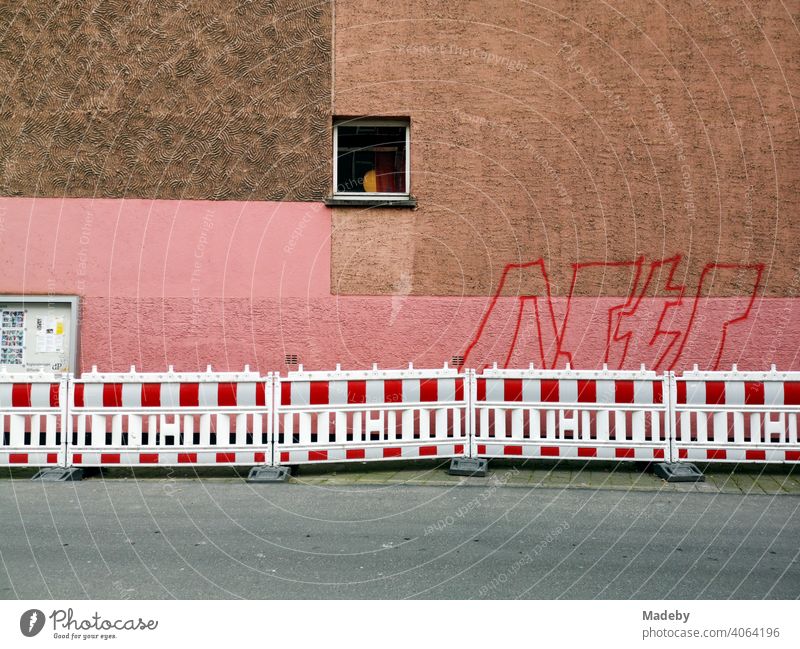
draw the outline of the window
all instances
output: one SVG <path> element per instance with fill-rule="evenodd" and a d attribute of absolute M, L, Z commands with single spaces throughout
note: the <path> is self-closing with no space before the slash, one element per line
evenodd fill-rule
<path fill-rule="evenodd" d="M 333 132 L 335 158 L 333 178 L 334 184 L 334 198 L 358 201 L 371 201 L 409 199 L 409 121 L 352 119 L 335 122 Z"/>

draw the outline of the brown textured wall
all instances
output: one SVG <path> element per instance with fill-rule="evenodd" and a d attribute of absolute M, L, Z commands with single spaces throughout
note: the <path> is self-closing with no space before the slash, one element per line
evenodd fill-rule
<path fill-rule="evenodd" d="M 335 4 L 335 114 L 410 115 L 412 122 L 412 192 L 420 202 L 417 211 L 336 209 L 334 215 L 332 288 L 341 294 L 493 294 L 505 265 L 544 258 L 553 295 L 569 295 L 574 263 L 601 262 L 578 277 L 575 295 L 628 295 L 634 265 L 607 266 L 643 257 L 645 264 L 674 256 L 677 264 L 671 283 L 694 293 L 707 265 L 764 266 L 756 287 L 757 268 L 730 268 L 705 277 L 703 295 L 798 295 L 800 239 L 800 135 L 797 110 L 800 4 L 796 2 L 709 0 L 671 2 L 546 0 L 542 2 L 397 0 L 389 10 L 368 0 L 348 0 Z M 541 275 L 507 282 L 510 293 L 545 294 Z M 648 292 L 669 295 L 665 265 Z"/>
<path fill-rule="evenodd" d="M 185 0 L 179 3 L 165 0 L 70 0 L 60 3 L 37 0 L 0 3 L 0 195 L 75 196 L 242 199 L 265 200 L 316 200 L 325 195 L 329 187 L 331 4 L 318 0 Z"/>

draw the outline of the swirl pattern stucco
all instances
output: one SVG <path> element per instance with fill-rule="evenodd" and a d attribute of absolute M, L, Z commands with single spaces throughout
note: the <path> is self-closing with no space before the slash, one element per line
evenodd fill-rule
<path fill-rule="evenodd" d="M 28 0 L 0 6 L 0 195 L 39 196 L 76 196 L 251 200 L 320 200 L 330 185 L 329 141 L 331 70 L 331 4 L 314 0 L 188 0 L 178 3 L 165 0 L 70 0 L 62 4 Z"/>

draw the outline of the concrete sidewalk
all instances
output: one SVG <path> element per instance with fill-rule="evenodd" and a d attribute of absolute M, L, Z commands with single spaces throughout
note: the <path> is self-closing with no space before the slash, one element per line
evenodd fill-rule
<path fill-rule="evenodd" d="M 667 483 L 650 472 L 630 463 L 582 462 L 526 462 L 494 461 L 490 464 L 490 474 L 485 478 L 463 478 L 446 474 L 449 463 L 436 462 L 424 467 L 418 466 L 332 465 L 328 467 L 302 467 L 291 481 L 307 484 L 407 484 L 431 486 L 461 484 L 482 486 L 490 484 L 514 487 L 581 488 L 616 490 L 696 492 L 774 495 L 781 494 L 800 494 L 800 469 L 793 466 L 758 467 L 751 465 L 704 465 L 700 467 L 707 480 L 702 483 Z"/>
<path fill-rule="evenodd" d="M 487 478 L 467 478 L 447 475 L 449 461 L 433 460 L 412 463 L 396 462 L 331 464 L 299 467 L 291 479 L 292 483 L 312 485 L 388 485 L 449 486 L 455 485 L 595 489 L 634 491 L 661 491 L 777 495 L 786 494 L 800 495 L 800 467 L 793 465 L 711 464 L 699 465 L 707 481 L 700 483 L 667 483 L 639 465 L 630 462 L 526 461 L 492 460 Z M 246 477 L 249 468 L 166 468 L 112 468 L 85 479 L 131 480 L 136 479 L 197 479 L 221 481 L 238 481 Z M 32 469 L 5 469 L 0 472 L 0 478 L 29 479 L 36 471 Z"/>

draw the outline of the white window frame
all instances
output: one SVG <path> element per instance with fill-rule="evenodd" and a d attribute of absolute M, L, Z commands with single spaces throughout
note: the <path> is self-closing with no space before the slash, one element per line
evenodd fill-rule
<path fill-rule="evenodd" d="M 410 198 L 410 121 L 403 120 L 381 119 L 371 119 L 341 119 L 334 122 L 333 127 L 333 188 L 332 197 L 337 198 L 345 198 L 349 200 L 356 200 L 371 201 L 385 199 Z M 372 126 L 405 127 L 405 192 L 338 192 L 338 126 Z"/>

